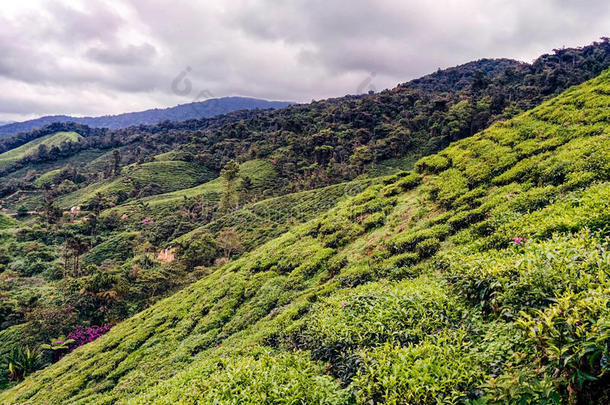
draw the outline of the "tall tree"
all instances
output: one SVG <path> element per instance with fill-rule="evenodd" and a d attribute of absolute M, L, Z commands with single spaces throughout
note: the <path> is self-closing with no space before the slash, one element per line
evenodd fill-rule
<path fill-rule="evenodd" d="M 221 212 L 226 212 L 237 207 L 238 201 L 236 190 L 236 184 L 239 174 L 239 167 L 238 163 L 231 159 L 224 167 L 221 172 L 221 178 L 223 179 L 224 187 L 223 195 L 222 195 L 219 208 Z"/>
<path fill-rule="evenodd" d="M 120 151 L 117 149 L 116 148 L 113 152 L 113 167 L 114 175 L 117 176 L 118 176 L 120 170 L 121 156 Z"/>

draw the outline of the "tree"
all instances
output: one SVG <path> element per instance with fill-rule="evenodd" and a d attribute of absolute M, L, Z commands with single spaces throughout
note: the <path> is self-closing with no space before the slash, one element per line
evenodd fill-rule
<path fill-rule="evenodd" d="M 242 177 L 241 188 L 241 200 L 245 202 L 249 201 L 250 200 L 250 196 L 253 188 L 253 184 L 252 181 L 249 176 L 244 176 Z"/>
<path fill-rule="evenodd" d="M 116 148 L 113 152 L 113 167 L 114 175 L 117 176 L 118 176 L 120 169 L 121 155 L 119 150 L 117 149 Z"/>
<path fill-rule="evenodd" d="M 113 166 L 109 161 L 105 162 L 103 172 L 103 178 L 106 179 L 111 177 L 113 172 Z"/>
<path fill-rule="evenodd" d="M 470 135 L 472 125 L 473 107 L 471 103 L 467 100 L 463 100 L 451 106 L 447 114 L 447 122 L 445 126 L 445 135 L 448 141 L 454 141 Z"/>
<path fill-rule="evenodd" d="M 198 266 L 212 264 L 218 253 L 218 246 L 212 235 L 206 232 L 198 232 L 192 236 L 189 241 L 185 242 L 181 247 L 179 253 L 181 258 L 188 267 L 192 268 Z"/>
<path fill-rule="evenodd" d="M 68 179 L 66 179 L 59 184 L 56 189 L 57 194 L 60 195 L 66 194 L 74 191 L 78 188 L 74 182 Z"/>
<path fill-rule="evenodd" d="M 224 167 L 221 172 L 221 178 L 223 179 L 224 187 L 224 191 L 221 199 L 219 208 L 221 212 L 226 212 L 236 207 L 238 203 L 236 191 L 236 181 L 239 175 L 239 165 L 234 160 L 230 160 Z"/>
<path fill-rule="evenodd" d="M 354 152 L 350 158 L 350 162 L 357 167 L 360 172 L 364 169 L 364 165 L 372 161 L 373 159 L 373 154 L 368 146 L 360 146 L 355 148 Z"/>
<path fill-rule="evenodd" d="M 106 206 L 107 201 L 105 197 L 101 192 L 97 192 L 94 197 L 89 204 L 90 209 L 96 216 L 100 214 L 100 213 Z"/>
<path fill-rule="evenodd" d="M 242 250 L 241 235 L 238 231 L 232 228 L 230 228 L 221 230 L 219 237 L 219 242 L 220 247 L 224 252 L 223 256 L 229 258 L 230 258 L 232 253 L 238 252 Z"/>
<path fill-rule="evenodd" d="M 53 224 L 57 222 L 62 216 L 62 211 L 55 205 L 53 193 L 51 189 L 46 189 L 44 193 L 44 212 L 47 223 Z"/>
<path fill-rule="evenodd" d="M 44 161 L 48 159 L 49 157 L 48 151 L 48 147 L 44 144 L 40 144 L 37 151 L 37 159 L 40 161 Z"/>
<path fill-rule="evenodd" d="M 64 271 L 66 271 L 68 267 L 68 263 L 71 255 L 72 261 L 72 276 L 76 278 L 76 277 L 80 276 L 80 256 L 88 250 L 89 246 L 87 242 L 77 237 L 69 237 L 66 241 L 65 251 L 66 253 L 64 265 Z"/>

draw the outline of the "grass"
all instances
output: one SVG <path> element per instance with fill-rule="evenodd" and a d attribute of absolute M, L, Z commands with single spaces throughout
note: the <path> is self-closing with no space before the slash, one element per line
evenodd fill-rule
<path fill-rule="evenodd" d="M 25 382 L 0 394 L 0 403 L 136 404 L 153 403 L 398 403 L 436 404 L 441 403 L 608 403 L 610 393 L 606 371 L 610 338 L 610 262 L 608 252 L 610 241 L 610 71 L 570 90 L 535 109 L 454 144 L 437 155 L 414 164 L 419 174 L 403 173 L 386 178 L 232 262 L 218 268 L 194 284 L 114 327 L 107 335 L 72 352 L 57 363 L 26 378 Z"/>
<path fill-rule="evenodd" d="M 82 139 L 82 136 L 75 132 L 57 132 L 57 133 L 45 136 L 29 142 L 16 148 L 0 154 L 0 169 L 10 165 L 25 157 L 33 154 L 38 151 L 39 146 L 44 145 L 49 149 L 54 146 L 59 147 L 62 142 L 77 142 Z"/>

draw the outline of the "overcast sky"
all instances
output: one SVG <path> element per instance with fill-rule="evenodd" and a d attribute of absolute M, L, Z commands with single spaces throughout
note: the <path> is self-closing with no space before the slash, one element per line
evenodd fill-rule
<path fill-rule="evenodd" d="M 435 1 L 391 0 L 233 0 L 229 1 L 161 0 L 68 0 L 22 0 L 4 2 L 0 7 L 0 121 L 27 119 L 49 114 L 100 115 L 171 106 L 213 96 L 241 95 L 269 99 L 305 102 L 315 99 L 353 94 L 373 88 L 380 90 L 436 70 L 485 57 L 506 57 L 528 61 L 555 48 L 586 45 L 602 36 L 610 36 L 610 2 L 603 0 L 570 1 L 566 0 L 439 0 Z"/>

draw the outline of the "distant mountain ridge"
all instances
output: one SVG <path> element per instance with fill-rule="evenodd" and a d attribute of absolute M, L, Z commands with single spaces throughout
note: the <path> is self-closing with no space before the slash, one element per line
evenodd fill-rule
<path fill-rule="evenodd" d="M 183 121 L 196 118 L 206 118 L 239 110 L 250 109 L 259 109 L 282 108 L 295 103 L 280 101 L 274 101 L 245 97 L 222 97 L 198 102 L 194 102 L 161 109 L 157 108 L 143 111 L 95 117 L 73 117 L 65 115 L 47 116 L 22 122 L 15 122 L 0 126 L 0 138 L 16 134 L 16 133 L 34 130 L 53 123 L 62 122 L 74 122 L 96 128 L 102 128 L 119 129 L 142 124 L 147 125 L 155 124 L 164 121 Z"/>

